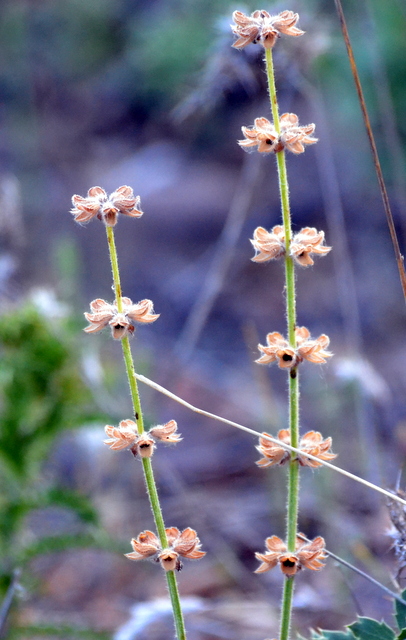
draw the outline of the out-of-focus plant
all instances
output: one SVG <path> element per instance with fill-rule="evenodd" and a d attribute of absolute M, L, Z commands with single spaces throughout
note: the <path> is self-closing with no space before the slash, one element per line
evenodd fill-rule
<path fill-rule="evenodd" d="M 0 586 L 2 595 L 6 592 L 17 568 L 23 571 L 29 560 L 40 554 L 77 546 L 85 546 L 95 539 L 93 534 L 97 529 L 97 516 L 87 497 L 66 487 L 43 468 L 57 439 L 65 430 L 81 426 L 95 417 L 90 393 L 81 379 L 78 359 L 70 333 L 61 321 L 42 315 L 31 303 L 0 315 Z M 31 513 L 52 507 L 70 510 L 84 526 L 78 528 L 84 533 L 55 536 L 52 531 L 43 536 L 36 533 L 28 521 Z"/>

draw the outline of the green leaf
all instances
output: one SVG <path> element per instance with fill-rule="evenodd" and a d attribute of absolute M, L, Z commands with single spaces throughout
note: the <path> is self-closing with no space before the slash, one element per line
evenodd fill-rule
<path fill-rule="evenodd" d="M 352 631 L 355 637 L 361 640 L 395 640 L 395 633 L 390 627 L 383 622 L 380 623 L 376 620 L 364 617 L 360 617 L 357 622 L 354 623 L 348 626 Z"/>
<path fill-rule="evenodd" d="M 406 629 L 403 629 L 400 633 L 397 638 L 397 640 L 406 640 Z"/>
<path fill-rule="evenodd" d="M 406 628 L 406 606 L 400 603 L 399 601 L 395 600 L 395 616 L 397 623 L 399 629 L 402 630 Z M 401 595 L 402 599 L 406 600 L 406 590 L 404 590 Z"/>

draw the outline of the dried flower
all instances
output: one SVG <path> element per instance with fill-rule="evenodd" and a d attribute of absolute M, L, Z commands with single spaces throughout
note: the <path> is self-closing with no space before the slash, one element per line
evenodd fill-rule
<path fill-rule="evenodd" d="M 275 16 L 271 16 L 266 10 L 257 10 L 250 15 L 252 16 L 247 16 L 241 12 L 237 11 L 233 12 L 233 19 L 236 25 L 231 25 L 233 33 L 237 35 L 238 39 L 233 43 L 233 47 L 241 49 L 251 43 L 255 43 L 260 42 L 265 48 L 269 49 L 273 47 L 277 39 L 281 33 L 286 35 L 297 36 L 303 35 L 305 33 L 295 26 L 299 18 L 298 14 L 291 11 L 286 10 Z"/>
<path fill-rule="evenodd" d="M 309 254 L 315 253 L 323 255 L 327 254 L 332 248 L 323 245 L 324 239 L 324 231 L 319 232 L 314 228 L 306 227 L 293 236 L 290 246 L 289 255 L 291 255 L 296 262 L 302 266 L 309 266 L 315 264 Z M 264 262 L 282 257 L 286 253 L 285 240 L 285 235 L 283 226 L 277 225 L 269 232 L 262 227 L 255 228 L 254 236 L 251 242 L 257 253 L 251 260 L 255 262 Z"/>
<path fill-rule="evenodd" d="M 128 419 L 120 421 L 119 427 L 116 427 L 108 425 L 105 426 L 105 433 L 110 438 L 103 442 L 113 450 L 122 450 L 135 445 L 138 438 L 137 424 L 133 421 Z"/>
<path fill-rule="evenodd" d="M 295 330 L 297 348 L 292 347 L 286 339 L 278 332 L 269 333 L 267 336 L 267 346 L 258 345 L 258 348 L 263 354 L 256 362 L 260 364 L 268 364 L 277 361 L 280 368 L 292 368 L 296 366 L 305 359 L 311 362 L 319 364 L 326 362 L 326 358 L 331 357 L 333 354 L 325 350 L 329 344 L 329 339 L 324 333 L 316 339 L 310 339 L 310 333 L 306 327 L 297 327 Z"/>
<path fill-rule="evenodd" d="M 81 224 L 87 223 L 95 216 L 107 226 L 115 226 L 117 222 L 117 218 L 119 213 L 132 217 L 141 217 L 143 213 L 140 208 L 140 196 L 135 196 L 131 187 L 125 185 L 120 187 L 108 196 L 104 189 L 98 186 L 89 189 L 87 198 L 79 195 L 73 195 L 72 200 L 73 208 L 70 212 L 75 216 L 75 221 Z"/>
<path fill-rule="evenodd" d="M 181 439 L 180 434 L 176 433 L 177 429 L 177 423 L 173 419 L 164 425 L 158 425 L 152 428 L 147 432 L 139 434 L 137 430 L 137 426 L 134 421 L 127 419 L 120 422 L 119 427 L 115 427 L 108 425 L 105 426 L 105 434 L 110 437 L 103 442 L 113 450 L 121 450 L 129 448 L 135 457 L 137 454 L 142 458 L 151 457 L 155 449 L 156 440 L 160 440 L 169 443 L 178 443 Z"/>
<path fill-rule="evenodd" d="M 265 554 L 256 553 L 255 556 L 262 563 L 254 573 L 263 573 L 268 571 L 273 568 L 278 564 L 286 577 L 293 577 L 301 568 L 306 568 L 318 571 L 325 566 L 321 561 L 327 557 L 324 550 L 325 542 L 322 537 L 318 537 L 310 542 L 304 542 L 299 536 L 304 534 L 299 534 L 296 540 L 296 548 L 295 552 L 289 552 L 285 543 L 278 536 L 273 536 L 266 539 L 265 543 L 268 550 Z"/>
<path fill-rule="evenodd" d="M 315 254 L 325 255 L 330 251 L 332 247 L 324 246 L 324 231 L 318 231 L 314 228 L 306 227 L 293 236 L 290 248 L 290 254 L 299 265 L 304 266 L 309 266 L 315 264 L 310 254 L 314 253 Z"/>
<path fill-rule="evenodd" d="M 313 431 L 309 431 L 300 438 L 299 447 L 301 453 L 297 454 L 296 459 L 300 465 L 315 468 L 322 466 L 322 463 L 308 458 L 306 454 L 309 454 L 322 460 L 328 461 L 338 457 L 329 450 L 332 444 L 331 436 L 324 440 L 321 433 Z M 282 465 L 291 459 L 291 452 L 284 448 L 283 446 L 260 437 L 259 444 L 256 448 L 264 457 L 255 464 L 263 468 L 275 465 Z M 291 441 L 289 430 L 283 429 L 277 433 L 277 438 L 283 442 L 290 445 Z M 269 436 L 265 431 L 262 435 Z"/>
<path fill-rule="evenodd" d="M 128 297 L 122 297 L 123 312 L 119 314 L 116 300 L 112 305 L 101 299 L 97 299 L 91 302 L 90 306 L 93 313 L 83 313 L 90 324 L 83 330 L 88 333 L 95 333 L 110 325 L 112 333 L 113 339 L 121 339 L 134 332 L 135 328 L 134 323 L 153 323 L 159 316 L 159 314 L 154 314 L 152 301 L 145 299 L 134 305 Z"/>
<path fill-rule="evenodd" d="M 280 140 L 284 147 L 293 153 L 298 154 L 303 153 L 305 149 L 304 145 L 312 144 L 316 143 L 319 139 L 310 137 L 315 129 L 315 124 L 311 124 L 304 126 L 299 126 L 298 116 L 292 113 L 284 113 L 280 118 L 280 125 L 281 131 Z"/>
<path fill-rule="evenodd" d="M 311 124 L 304 126 L 299 126 L 298 121 L 298 117 L 292 113 L 285 113 L 280 118 L 280 134 L 278 134 L 273 123 L 264 117 L 254 119 L 254 127 L 242 127 L 242 131 L 245 137 L 244 141 L 239 139 L 238 144 L 246 150 L 251 151 L 253 147 L 257 147 L 258 152 L 263 153 L 276 153 L 286 149 L 296 154 L 302 153 L 305 149 L 304 145 L 313 144 L 317 142 L 317 138 L 310 137 L 315 129 L 315 125 Z"/>
<path fill-rule="evenodd" d="M 176 443 L 182 440 L 180 434 L 176 433 L 177 429 L 177 424 L 175 420 L 172 420 L 167 423 L 163 425 L 158 425 L 150 429 L 149 434 L 153 437 L 159 440 L 170 443 Z"/>
<path fill-rule="evenodd" d="M 169 547 L 163 549 L 157 536 L 150 531 L 145 531 L 139 535 L 137 539 L 132 538 L 131 543 L 133 548 L 133 552 L 124 555 L 133 560 L 140 560 L 154 556 L 155 561 L 159 562 L 165 571 L 177 570 L 181 570 L 182 564 L 179 557 L 191 559 L 200 559 L 207 553 L 200 551 L 201 544 L 195 530 L 187 528 L 182 532 L 174 526 L 165 530 Z"/>
<path fill-rule="evenodd" d="M 261 153 L 268 153 L 282 151 L 284 147 L 280 141 L 280 137 L 272 123 L 264 117 L 254 119 L 254 127 L 242 127 L 242 131 L 245 138 L 244 140 L 239 140 L 238 143 L 241 147 L 248 151 L 252 151 L 254 147 L 257 147 L 257 151 Z"/>
<path fill-rule="evenodd" d="M 285 253 L 285 236 L 283 226 L 278 225 L 273 227 L 270 232 L 266 231 L 263 227 L 257 227 L 254 232 L 254 236 L 251 242 L 257 254 L 251 260 L 255 262 L 263 262 L 282 257 Z"/>

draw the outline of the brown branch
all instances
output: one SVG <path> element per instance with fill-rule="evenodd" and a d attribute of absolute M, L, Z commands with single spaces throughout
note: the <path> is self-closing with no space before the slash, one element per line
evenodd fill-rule
<path fill-rule="evenodd" d="M 370 122 L 368 113 L 355 60 L 342 7 L 341 0 L 334 0 L 340 22 L 341 28 L 347 51 L 354 80 L 368 137 L 372 153 L 375 168 L 377 175 L 387 220 L 394 250 L 405 301 L 406 301 L 406 275 L 404 265 L 404 259 L 401 253 L 395 228 L 387 191 L 382 172 L 376 145 Z"/>

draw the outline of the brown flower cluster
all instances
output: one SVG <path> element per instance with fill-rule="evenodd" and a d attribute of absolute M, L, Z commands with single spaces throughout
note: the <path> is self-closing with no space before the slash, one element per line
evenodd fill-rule
<path fill-rule="evenodd" d="M 151 457 L 154 451 L 156 439 L 167 443 L 176 443 L 183 440 L 177 432 L 177 424 L 174 419 L 163 425 L 158 425 L 152 428 L 147 432 L 139 435 L 136 423 L 130 419 L 120 421 L 118 428 L 107 424 L 104 431 L 109 438 L 103 442 L 113 450 L 121 450 L 129 448 L 135 457 L 138 454 L 141 458 Z"/>
<path fill-rule="evenodd" d="M 325 566 L 322 561 L 327 557 L 325 550 L 325 540 L 321 537 L 316 537 L 312 542 L 305 542 L 298 536 L 296 542 L 296 547 L 295 552 L 288 551 L 285 543 L 278 536 L 273 536 L 266 539 L 265 543 L 268 550 L 265 554 L 256 553 L 255 556 L 262 563 L 254 573 L 263 573 L 268 571 L 273 568 L 278 564 L 286 577 L 293 577 L 300 569 L 305 568 L 318 571 Z"/>
<path fill-rule="evenodd" d="M 310 254 L 326 255 L 332 248 L 324 245 L 324 232 L 310 227 L 306 227 L 292 237 L 289 253 L 298 264 L 305 267 L 315 264 Z M 284 255 L 286 251 L 285 244 L 285 236 L 283 226 L 277 225 L 269 232 L 262 227 L 255 228 L 254 236 L 251 242 L 257 253 L 251 260 L 255 262 L 265 262 L 273 259 L 277 259 Z"/>
<path fill-rule="evenodd" d="M 296 459 L 300 465 L 315 468 L 322 466 L 322 463 L 308 458 L 307 453 L 324 461 L 330 461 L 338 456 L 331 452 L 332 438 L 328 437 L 324 441 L 321 432 L 309 431 L 300 438 L 299 445 L 300 452 Z M 259 444 L 256 448 L 264 457 L 257 461 L 256 464 L 263 468 L 275 465 L 283 465 L 291 459 L 291 452 L 281 445 L 260 437 Z M 289 445 L 291 444 L 290 432 L 286 429 L 281 429 L 276 436 L 279 440 Z M 269 436 L 265 431 L 262 435 Z"/>
<path fill-rule="evenodd" d="M 125 185 L 120 187 L 108 196 L 104 189 L 98 186 L 89 189 L 87 197 L 83 197 L 79 195 L 73 195 L 72 200 L 73 207 L 71 210 L 76 222 L 83 224 L 88 223 L 94 216 L 103 221 L 105 225 L 112 227 L 116 225 L 119 213 L 132 217 L 141 217 L 143 213 L 140 208 L 140 196 L 135 196 L 131 187 Z"/>
<path fill-rule="evenodd" d="M 114 339 L 121 339 L 134 332 L 135 328 L 134 323 L 153 323 L 159 316 L 159 314 L 154 314 L 152 301 L 145 299 L 134 305 L 128 297 L 122 297 L 123 312 L 119 314 L 116 300 L 112 305 L 102 299 L 97 299 L 91 302 L 90 306 L 92 313 L 84 313 L 86 319 L 90 324 L 83 330 L 88 333 L 96 333 L 109 325 Z"/>
<path fill-rule="evenodd" d="M 305 327 L 297 327 L 295 330 L 297 348 L 292 347 L 286 339 L 278 332 L 269 333 L 267 336 L 267 347 L 259 344 L 257 349 L 264 354 L 255 361 L 260 364 L 269 364 L 277 361 L 279 368 L 293 368 L 303 361 L 304 359 L 317 364 L 325 363 L 327 358 L 331 357 L 333 354 L 326 350 L 330 341 L 328 337 L 324 333 L 316 339 L 311 339 L 309 330 Z"/>
<path fill-rule="evenodd" d="M 240 50 L 251 43 L 261 43 L 267 49 L 273 48 L 276 41 L 282 33 L 286 35 L 295 36 L 299 36 L 305 33 L 295 26 L 299 18 L 299 14 L 286 10 L 275 16 L 270 15 L 266 10 L 256 10 L 249 16 L 239 11 L 233 12 L 233 19 L 235 24 L 231 26 L 233 33 L 239 37 L 232 45 Z"/>
<path fill-rule="evenodd" d="M 182 532 L 175 527 L 165 529 L 168 543 L 168 547 L 163 549 L 157 536 L 152 532 L 147 530 L 139 534 L 138 538 L 130 540 L 134 551 L 125 555 L 132 560 L 139 560 L 151 558 L 160 563 L 166 572 L 174 570 L 180 571 L 182 567 L 180 557 L 191 559 L 199 559 L 206 555 L 206 552 L 200 551 L 201 544 L 195 530 L 187 528 Z"/>
<path fill-rule="evenodd" d="M 264 117 L 254 119 L 254 127 L 247 127 L 243 126 L 242 129 L 245 139 L 237 142 L 244 150 L 251 151 L 256 146 L 259 153 L 276 153 L 286 149 L 295 154 L 299 154 L 305 152 L 305 145 L 315 144 L 319 139 L 311 137 L 315 129 L 315 124 L 311 124 L 304 126 L 299 126 L 298 116 L 292 113 L 284 113 L 280 118 L 280 135 L 276 130 L 274 124 Z"/>

